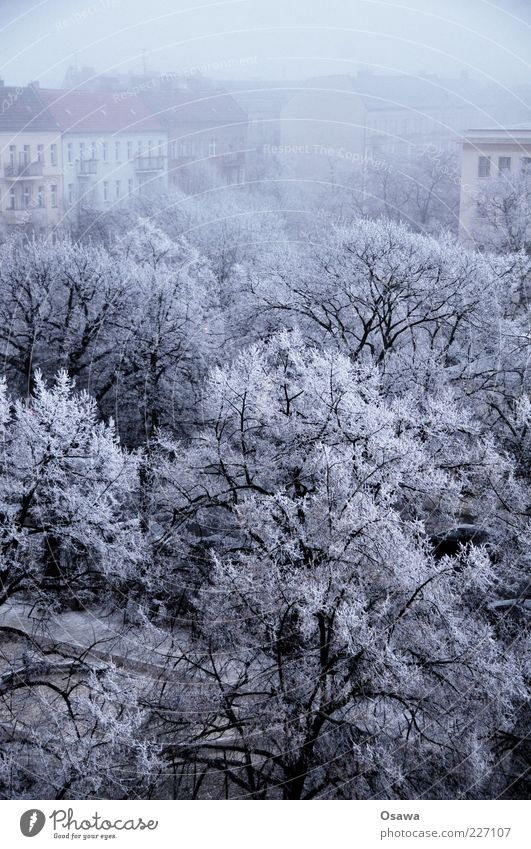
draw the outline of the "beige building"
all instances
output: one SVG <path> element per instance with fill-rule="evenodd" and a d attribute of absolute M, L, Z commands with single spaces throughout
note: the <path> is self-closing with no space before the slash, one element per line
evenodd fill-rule
<path fill-rule="evenodd" d="M 460 239 L 465 242 L 477 242 L 480 237 L 482 226 L 482 205 L 486 183 L 501 177 L 518 177 L 524 169 L 531 167 L 531 127 L 515 129 L 477 129 L 468 131 L 463 139 L 462 156 L 460 210 L 459 225 Z"/>
<path fill-rule="evenodd" d="M 42 106 L 35 87 L 7 87 L 0 80 L 0 225 L 4 233 L 18 230 L 39 235 L 48 234 L 60 225 L 62 218 L 62 156 L 60 131 L 52 117 Z"/>

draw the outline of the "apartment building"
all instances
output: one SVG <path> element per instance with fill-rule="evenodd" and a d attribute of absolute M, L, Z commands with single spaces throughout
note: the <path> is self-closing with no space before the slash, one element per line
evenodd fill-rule
<path fill-rule="evenodd" d="M 248 121 L 246 164 L 246 179 L 259 180 L 271 175 L 272 162 L 269 151 L 280 145 L 282 140 L 281 125 L 281 111 L 300 86 L 298 82 L 229 80 L 221 83 L 247 115 Z"/>
<path fill-rule="evenodd" d="M 62 218 L 62 151 L 60 130 L 49 112 L 41 105 L 36 86 L 17 87 L 7 86 L 0 80 L 0 227 L 4 233 L 19 229 L 25 232 L 40 235 L 48 234 L 60 225 Z"/>
<path fill-rule="evenodd" d="M 99 210 L 107 210 L 136 194 L 144 195 L 159 191 L 167 185 L 167 134 L 160 121 L 150 113 L 143 101 L 136 97 L 121 97 L 115 92 L 70 91 L 42 89 L 38 92 L 42 105 L 60 130 L 61 160 L 63 165 L 62 202 L 67 220 L 84 206 Z"/>
<path fill-rule="evenodd" d="M 248 115 L 228 92 L 200 82 L 188 84 L 171 79 L 166 81 L 162 79 L 158 86 L 146 87 L 136 99 L 142 99 L 151 113 L 165 128 L 168 140 L 168 177 L 170 184 L 186 192 L 198 191 L 201 175 L 209 172 L 227 185 L 244 183 L 245 176 L 248 124 Z"/>
<path fill-rule="evenodd" d="M 525 127 L 510 129 L 483 128 L 468 131 L 463 139 L 461 169 L 461 186 L 459 227 L 460 239 L 468 244 L 479 241 L 482 228 L 482 203 L 484 196 L 486 183 L 497 178 L 510 177 L 518 178 L 524 171 L 531 168 L 531 125 Z"/>
<path fill-rule="evenodd" d="M 141 80 L 134 88 L 85 89 L 79 90 L 41 89 L 36 82 L 22 88 L 6 87 L 0 80 L 0 183 L 1 199 L 0 228 L 4 230 L 17 226 L 39 234 L 46 234 L 62 226 L 67 227 L 84 208 L 106 211 L 134 196 L 159 193 L 169 182 L 185 191 L 197 191 L 197 179 L 206 176 L 227 185 L 244 183 L 246 173 L 248 116 L 231 95 L 205 80 L 185 80 L 169 75 L 163 78 Z"/>

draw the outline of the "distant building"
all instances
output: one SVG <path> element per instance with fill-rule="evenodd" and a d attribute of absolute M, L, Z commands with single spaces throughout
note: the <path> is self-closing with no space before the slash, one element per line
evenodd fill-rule
<path fill-rule="evenodd" d="M 60 131 L 52 116 L 41 104 L 36 86 L 18 87 L 5 86 L 0 80 L 0 223 L 6 231 L 19 229 L 42 236 L 58 227 L 62 218 L 61 177 L 62 173 L 62 155 Z"/>
<path fill-rule="evenodd" d="M 531 119 L 531 110 L 519 95 L 472 80 L 466 74 L 454 79 L 443 79 L 433 75 L 419 76 L 402 75 L 390 76 L 361 72 L 357 74 L 311 79 L 292 97 L 282 110 L 282 152 L 295 168 L 309 176 L 339 173 L 353 163 L 362 163 L 369 159 L 387 159 L 391 156 L 412 153 L 424 149 L 458 153 L 463 132 L 470 126 L 496 126 L 500 120 L 520 122 Z"/>
<path fill-rule="evenodd" d="M 197 191 L 201 173 L 211 171 L 225 184 L 242 184 L 245 180 L 246 155 L 248 144 L 248 121 L 247 114 L 226 91 L 198 84 L 189 86 L 176 80 L 162 78 L 158 87 L 144 87 L 137 99 L 142 99 L 153 116 L 164 126 L 168 140 L 168 177 L 170 184 L 190 192 Z"/>
<path fill-rule="evenodd" d="M 488 128 L 469 130 L 463 140 L 462 156 L 459 230 L 461 241 L 475 242 L 481 230 L 481 204 L 483 197 L 482 188 L 487 180 L 510 175 L 517 176 L 525 169 L 531 168 L 531 124 L 528 128 L 498 129 Z"/>
<path fill-rule="evenodd" d="M 222 86 L 228 90 L 236 102 L 248 116 L 248 151 L 246 160 L 248 179 L 258 179 L 271 174 L 271 149 L 280 146 L 282 139 L 282 110 L 301 84 L 276 81 L 253 81 L 243 80 L 223 82 Z"/>
<path fill-rule="evenodd" d="M 106 211 L 134 194 L 143 195 L 161 190 L 167 185 L 167 137 L 161 122 L 151 114 L 142 100 L 134 96 L 125 97 L 115 92 L 41 90 L 39 94 L 42 105 L 53 119 L 61 132 L 61 158 L 63 165 L 62 191 L 65 214 L 69 217 L 83 206 Z"/>

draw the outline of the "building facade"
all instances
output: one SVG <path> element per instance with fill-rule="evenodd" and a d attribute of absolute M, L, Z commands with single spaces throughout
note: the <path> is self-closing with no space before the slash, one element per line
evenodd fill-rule
<path fill-rule="evenodd" d="M 83 207 L 106 211 L 135 195 L 143 195 L 160 191 L 167 185 L 167 137 L 163 126 L 148 110 L 143 102 L 136 98 L 120 99 L 116 92 L 79 92 L 56 90 L 39 90 L 40 100 L 59 128 L 61 135 L 61 158 L 63 166 L 62 191 L 62 203 L 67 221 Z"/>
<path fill-rule="evenodd" d="M 482 220 L 484 213 L 482 209 L 487 183 L 500 177 L 518 180 L 520 175 L 531 170 L 531 126 L 526 128 L 506 129 L 483 128 L 468 131 L 463 140 L 461 167 L 461 182 L 459 228 L 460 240 L 466 243 L 476 243 L 481 240 Z"/>
<path fill-rule="evenodd" d="M 43 108 L 35 86 L 19 87 L 7 87 L 0 80 L 0 225 L 4 233 L 19 230 L 32 234 L 46 235 L 60 226 L 63 214 L 62 197 L 62 150 L 60 130 L 49 112 Z"/>
<path fill-rule="evenodd" d="M 259 181 L 274 174 L 271 152 L 282 143 L 281 123 L 282 119 L 282 110 L 298 88 L 298 83 L 262 81 L 226 81 L 221 84 L 229 92 L 236 102 L 246 113 L 248 121 L 246 164 L 246 175 L 248 180 Z"/>
<path fill-rule="evenodd" d="M 80 221 L 82 210 L 108 211 L 134 197 L 159 193 L 171 185 L 185 192 L 195 192 L 209 184 L 238 185 L 245 181 L 248 138 L 248 115 L 231 95 L 207 80 L 184 80 L 170 75 L 163 78 L 142 80 L 132 88 L 60 90 L 41 89 L 36 82 L 22 88 L 6 87 L 0 80 L 0 183 L 1 199 L 0 228 L 5 231 L 19 226 L 37 234 L 47 234 Z"/>
<path fill-rule="evenodd" d="M 168 141 L 168 178 L 169 184 L 186 192 L 197 191 L 207 185 L 209 176 L 227 185 L 242 184 L 245 180 L 248 122 L 247 114 L 226 91 L 202 84 L 185 85 L 173 80 L 162 80 L 157 88 L 152 86 L 142 91 L 136 99 L 142 99 L 153 116 L 164 126 Z"/>

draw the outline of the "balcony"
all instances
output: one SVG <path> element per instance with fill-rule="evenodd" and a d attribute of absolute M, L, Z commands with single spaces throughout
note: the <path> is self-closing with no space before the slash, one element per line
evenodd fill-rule
<path fill-rule="evenodd" d="M 140 156 L 135 158 L 135 171 L 141 173 L 156 172 L 164 170 L 164 156 Z"/>
<path fill-rule="evenodd" d="M 95 159 L 81 159 L 76 161 L 76 173 L 78 177 L 89 177 L 97 175 L 97 167 L 98 161 Z"/>
<path fill-rule="evenodd" d="M 33 162 L 21 162 L 17 164 L 12 163 L 4 167 L 4 175 L 6 179 L 34 179 L 43 177 L 43 163 L 39 161 L 35 161 Z"/>

